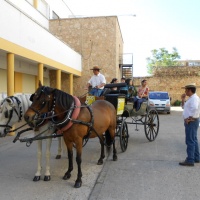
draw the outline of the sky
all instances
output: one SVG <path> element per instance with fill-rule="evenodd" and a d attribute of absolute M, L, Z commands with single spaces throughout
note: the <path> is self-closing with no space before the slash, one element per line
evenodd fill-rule
<path fill-rule="evenodd" d="M 148 75 L 147 70 L 147 63 L 146 58 L 151 56 L 151 50 L 162 48 L 166 48 L 171 53 L 173 47 L 176 47 L 181 58 L 181 60 L 200 60 L 200 0 L 83 0 L 64 0 L 71 13 L 76 16 L 107 16 L 114 15 L 118 16 L 124 44 L 124 53 L 133 56 L 133 77 Z"/>

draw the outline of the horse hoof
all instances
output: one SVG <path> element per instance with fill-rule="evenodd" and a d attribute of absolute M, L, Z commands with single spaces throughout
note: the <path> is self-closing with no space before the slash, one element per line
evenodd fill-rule
<path fill-rule="evenodd" d="M 75 188 L 80 188 L 82 185 L 82 181 L 76 181 L 74 187 Z"/>
<path fill-rule="evenodd" d="M 63 176 L 63 180 L 68 180 L 71 176 L 71 174 L 66 174 Z"/>
<path fill-rule="evenodd" d="M 51 177 L 49 176 L 44 176 L 44 181 L 50 181 L 51 179 Z"/>
<path fill-rule="evenodd" d="M 56 158 L 57 159 L 61 159 L 61 155 L 57 155 Z"/>
<path fill-rule="evenodd" d="M 40 180 L 40 176 L 35 176 L 33 179 L 34 182 L 36 182 Z"/>
<path fill-rule="evenodd" d="M 113 161 L 117 161 L 118 160 L 117 156 L 113 156 Z"/>
<path fill-rule="evenodd" d="M 103 160 L 98 160 L 97 166 L 98 165 L 102 165 L 103 164 Z"/>

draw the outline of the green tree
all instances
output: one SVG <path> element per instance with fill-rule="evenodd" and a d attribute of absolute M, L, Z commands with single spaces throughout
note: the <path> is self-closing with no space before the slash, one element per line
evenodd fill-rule
<path fill-rule="evenodd" d="M 177 66 L 179 63 L 180 62 L 176 60 L 179 59 L 180 59 L 180 55 L 179 55 L 177 50 L 174 46 L 173 49 L 172 53 L 170 53 L 164 48 L 154 49 L 151 51 L 152 55 L 151 57 L 146 58 L 148 64 L 147 65 L 148 73 L 153 74 L 154 71 L 159 68 L 164 67 Z"/>

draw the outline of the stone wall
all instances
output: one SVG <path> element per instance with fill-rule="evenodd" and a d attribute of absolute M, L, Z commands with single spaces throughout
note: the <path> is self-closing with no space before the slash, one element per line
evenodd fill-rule
<path fill-rule="evenodd" d="M 119 67 L 119 58 L 123 53 L 123 41 L 119 24 L 117 17 L 98 17 L 76 18 L 53 20 L 50 21 L 50 31 L 55 35 L 61 40 L 68 44 L 69 46 L 82 55 L 82 77 L 74 77 L 74 95 L 78 96 L 82 95 L 86 92 L 85 88 L 88 81 L 93 74 L 94 73 L 90 70 L 94 65 L 98 65 L 102 68 L 101 73 L 105 75 L 108 84 L 115 77 L 120 79 L 121 73 Z M 67 75 L 64 77 L 62 77 L 62 90 L 67 91 L 66 79 L 68 79 Z M 55 88 L 55 76 L 53 71 L 50 72 L 52 78 L 51 81 L 51 86 Z"/>
<path fill-rule="evenodd" d="M 183 92 L 184 94 L 184 89 L 180 88 L 187 84 L 192 83 L 196 83 L 197 86 L 200 86 L 200 67 L 169 67 L 165 68 L 162 68 L 156 71 L 153 76 L 149 77 L 133 77 L 135 86 L 140 85 L 141 80 L 145 79 L 148 81 L 148 85 L 151 91 L 168 91 L 172 99 L 172 104 L 177 100 L 178 100 L 182 99 L 180 97 Z M 197 93 L 199 97 L 200 95 L 200 88 L 197 88 Z"/>

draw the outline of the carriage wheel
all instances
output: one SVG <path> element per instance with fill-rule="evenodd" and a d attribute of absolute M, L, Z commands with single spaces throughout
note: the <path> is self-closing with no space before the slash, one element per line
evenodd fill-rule
<path fill-rule="evenodd" d="M 128 140 L 129 136 L 128 131 L 128 126 L 125 120 L 122 120 L 120 130 L 120 144 L 122 152 L 125 152 L 127 148 L 128 144 Z"/>
<path fill-rule="evenodd" d="M 148 111 L 147 114 L 145 118 L 145 122 L 144 126 L 146 138 L 150 141 L 154 141 L 156 139 L 159 129 L 159 119 L 157 111 L 153 109 L 152 109 Z"/>

